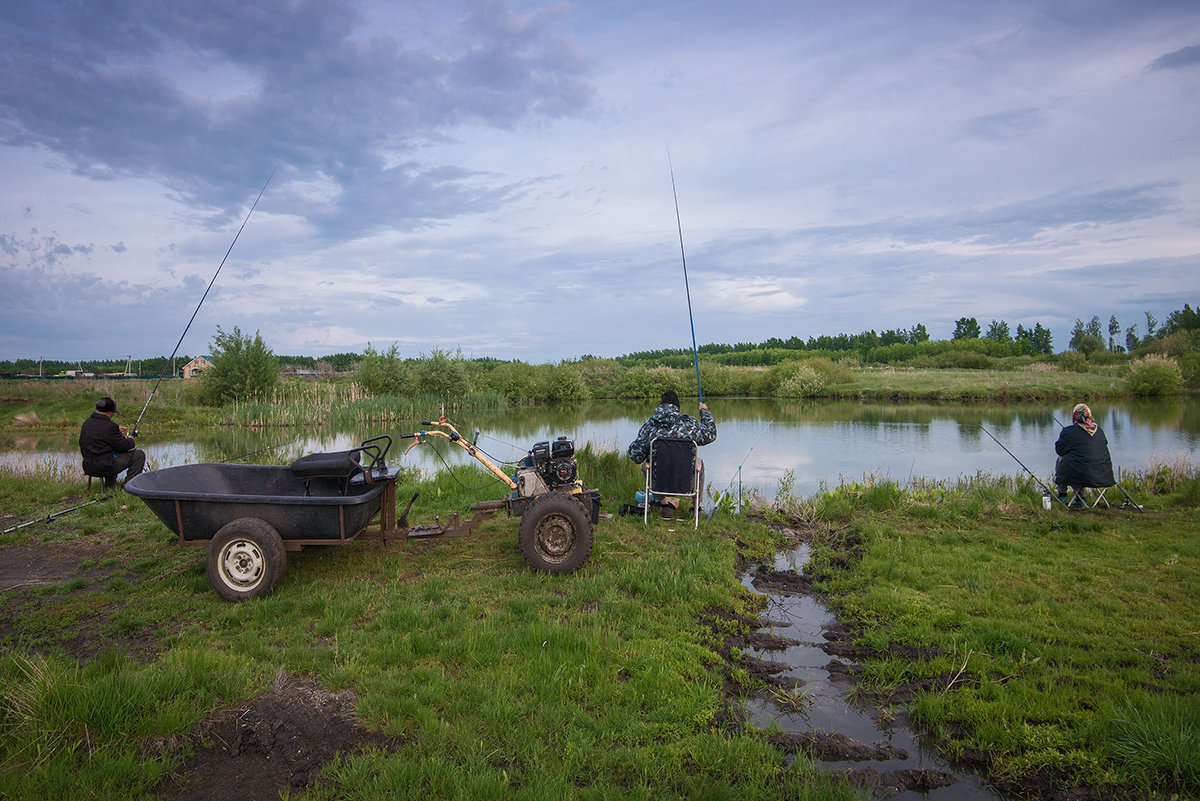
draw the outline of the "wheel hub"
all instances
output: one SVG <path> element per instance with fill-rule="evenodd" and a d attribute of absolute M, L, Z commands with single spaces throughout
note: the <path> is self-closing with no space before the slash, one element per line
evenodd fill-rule
<path fill-rule="evenodd" d="M 242 587 L 252 586 L 261 580 L 265 563 L 265 559 L 260 549 L 252 542 L 248 540 L 237 540 L 230 543 L 224 553 L 222 560 L 223 573 L 232 584 Z"/>
<path fill-rule="evenodd" d="M 574 539 L 574 527 L 568 519 L 559 515 L 550 515 L 539 525 L 537 538 L 539 549 L 549 557 L 562 557 L 571 551 Z"/>

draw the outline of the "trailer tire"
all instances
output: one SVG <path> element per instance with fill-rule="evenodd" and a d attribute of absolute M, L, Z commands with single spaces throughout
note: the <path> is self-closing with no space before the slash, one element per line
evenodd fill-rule
<path fill-rule="evenodd" d="M 220 597 L 228 601 L 239 601 L 267 596 L 276 588 L 284 575 L 286 564 L 286 552 L 281 537 L 271 525 L 260 519 L 247 517 L 233 520 L 222 527 L 210 541 L 207 552 L 207 573 L 210 584 Z"/>
<path fill-rule="evenodd" d="M 554 574 L 571 573 L 583 565 L 589 557 L 593 546 L 594 530 L 591 520 L 583 504 L 572 495 L 551 492 L 533 499 L 521 517 L 519 529 L 519 545 L 526 562 L 536 570 Z"/>

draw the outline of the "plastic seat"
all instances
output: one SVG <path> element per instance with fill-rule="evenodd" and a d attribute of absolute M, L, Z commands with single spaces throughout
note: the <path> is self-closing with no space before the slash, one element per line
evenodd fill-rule
<path fill-rule="evenodd" d="M 691 498 L 694 526 L 698 527 L 701 488 L 697 468 L 697 445 L 691 439 L 681 438 L 658 437 L 650 441 L 649 467 L 646 471 L 646 483 L 644 507 L 644 522 L 648 522 L 650 501 L 652 497 L 657 498 L 670 497 Z"/>

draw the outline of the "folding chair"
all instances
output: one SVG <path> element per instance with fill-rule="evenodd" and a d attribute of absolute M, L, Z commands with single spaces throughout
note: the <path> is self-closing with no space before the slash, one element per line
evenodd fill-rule
<path fill-rule="evenodd" d="M 646 471 L 646 482 L 644 508 L 644 523 L 648 521 L 651 498 L 675 497 L 692 499 L 694 526 L 698 528 L 700 496 L 703 489 L 700 485 L 696 443 L 689 439 L 683 438 L 656 437 L 650 441 L 649 467 Z"/>
<path fill-rule="evenodd" d="M 1105 494 L 1112 485 L 1103 487 L 1084 487 L 1072 488 L 1073 492 L 1072 498 L 1069 504 L 1073 504 L 1078 500 L 1083 506 L 1083 508 L 1097 508 L 1101 503 L 1107 508 L 1111 508 L 1109 503 L 1105 498 Z M 1085 494 L 1088 489 L 1098 490 L 1099 493 L 1095 500 L 1089 503 Z"/>

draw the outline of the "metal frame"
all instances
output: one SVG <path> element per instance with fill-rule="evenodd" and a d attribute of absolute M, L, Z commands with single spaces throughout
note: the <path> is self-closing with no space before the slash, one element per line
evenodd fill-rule
<path fill-rule="evenodd" d="M 694 527 L 698 529 L 700 496 L 703 489 L 700 485 L 698 447 L 694 441 L 685 438 L 655 437 L 650 442 L 648 461 L 645 473 L 645 498 L 643 503 L 644 523 L 648 523 L 651 496 L 668 497 L 691 498 L 694 521 Z M 660 442 L 669 443 L 673 446 L 682 447 L 685 443 L 690 449 L 692 464 L 691 491 L 683 493 L 656 490 L 652 486 L 655 450 Z"/>

